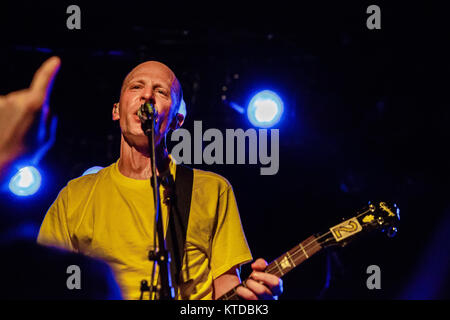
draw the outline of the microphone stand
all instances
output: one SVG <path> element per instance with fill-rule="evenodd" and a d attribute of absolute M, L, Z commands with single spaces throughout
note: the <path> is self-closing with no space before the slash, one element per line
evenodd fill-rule
<path fill-rule="evenodd" d="M 164 234 L 161 207 L 159 188 L 159 180 L 156 173 L 155 129 L 156 125 L 157 112 L 152 103 L 147 102 L 139 108 L 138 115 L 142 124 L 142 128 L 148 139 L 150 159 L 151 163 L 152 175 L 150 182 L 153 189 L 155 221 L 158 244 L 153 250 L 150 250 L 148 256 L 149 260 L 154 261 L 153 268 L 154 272 L 156 263 L 159 267 L 160 288 L 158 285 L 156 290 L 153 289 L 154 275 L 153 271 L 150 288 L 149 288 L 145 279 L 141 283 L 141 299 L 143 291 L 150 291 L 149 295 L 151 300 L 152 291 L 157 291 L 157 297 L 161 300 L 172 300 L 176 297 L 172 283 L 172 279 L 170 265 L 171 261 L 169 252 L 167 249 Z"/>

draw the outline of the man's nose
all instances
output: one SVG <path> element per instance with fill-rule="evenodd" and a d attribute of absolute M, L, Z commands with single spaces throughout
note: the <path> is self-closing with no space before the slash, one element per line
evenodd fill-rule
<path fill-rule="evenodd" d="M 143 91 L 141 96 L 141 100 L 144 102 L 148 101 L 152 103 L 155 103 L 153 91 L 149 89 Z"/>

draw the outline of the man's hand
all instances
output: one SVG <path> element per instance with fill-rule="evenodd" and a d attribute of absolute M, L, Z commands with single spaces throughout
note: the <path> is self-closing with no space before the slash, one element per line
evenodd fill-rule
<path fill-rule="evenodd" d="M 246 281 L 244 286 L 239 286 L 236 291 L 239 296 L 244 299 L 249 300 L 255 300 L 262 299 L 267 300 L 278 299 L 278 296 L 282 293 L 283 289 L 282 284 L 282 279 L 274 275 L 263 272 L 267 266 L 267 262 L 263 259 L 259 258 L 251 266 L 253 270 L 250 276 Z"/>
<path fill-rule="evenodd" d="M 36 115 L 46 101 L 49 95 L 52 81 L 60 66 L 60 59 L 57 57 L 51 57 L 42 64 L 40 68 L 36 71 L 29 88 L 12 92 L 4 96 L 0 96 L 0 174 L 8 163 L 12 161 L 24 151 L 24 137 L 31 126 Z"/>

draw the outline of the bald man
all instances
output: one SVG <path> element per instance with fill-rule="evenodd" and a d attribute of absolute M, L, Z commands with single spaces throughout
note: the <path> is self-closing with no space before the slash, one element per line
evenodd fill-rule
<path fill-rule="evenodd" d="M 150 61 L 137 65 L 123 80 L 119 102 L 113 105 L 112 120 L 120 122 L 121 134 L 120 157 L 115 163 L 95 174 L 87 175 L 70 181 L 62 190 L 48 211 L 42 224 L 38 239 L 41 244 L 60 247 L 102 259 L 112 267 L 125 299 L 140 299 L 140 280 L 149 280 L 152 264 L 147 255 L 153 247 L 154 216 L 152 190 L 149 183 L 152 173 L 148 150 L 148 140 L 143 131 L 137 111 L 144 102 L 152 102 L 157 110 L 157 127 L 155 131 L 157 167 L 157 173 L 169 171 L 176 178 L 177 166 L 167 151 L 165 141 L 167 133 L 180 127 L 184 120 L 184 115 L 178 111 L 182 100 L 181 86 L 173 71 L 160 62 Z M 239 267 L 252 259 L 242 227 L 232 187 L 227 180 L 215 173 L 194 169 L 191 203 L 181 275 L 177 299 L 216 299 L 240 284 Z M 281 279 L 273 275 L 263 272 L 267 264 L 265 260 L 259 259 L 252 264 L 253 271 L 249 280 L 237 289 L 238 295 L 245 299 L 272 299 L 282 292 Z M 169 210 L 163 203 L 161 209 L 166 231 Z M 165 190 L 160 190 L 161 196 Z"/>

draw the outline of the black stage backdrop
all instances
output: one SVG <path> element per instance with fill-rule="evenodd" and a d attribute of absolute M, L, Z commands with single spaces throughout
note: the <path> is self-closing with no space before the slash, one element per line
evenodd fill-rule
<path fill-rule="evenodd" d="M 25 220 L 31 227 L 29 234 L 35 234 L 48 208 L 66 183 L 94 165 L 107 166 L 118 159 L 120 136 L 118 124 L 111 121 L 111 107 L 119 98 L 121 82 L 128 71 L 142 60 L 159 60 L 170 66 L 181 80 L 188 112 L 184 127 L 193 133 L 194 121 L 202 121 L 203 129 L 252 128 L 244 116 L 230 107 L 230 101 L 244 107 L 255 90 L 270 87 L 282 96 L 285 106 L 280 132 L 279 173 L 269 176 L 260 175 L 260 165 L 219 165 L 193 164 L 192 167 L 217 172 L 231 181 L 238 203 L 242 221 L 253 256 L 272 260 L 310 235 L 328 228 L 353 215 L 370 200 L 394 201 L 402 209 L 398 235 L 390 240 L 383 234 L 376 234 L 342 248 L 321 253 L 284 277 L 284 293 L 280 299 L 449 299 L 449 289 L 449 158 L 447 153 L 450 115 L 448 102 L 449 32 L 445 9 L 440 3 L 322 2 L 206 2 L 140 2 L 124 1 L 97 3 L 59 1 L 45 4 L 40 2 L 2 4 L 0 70 L 0 95 L 28 86 L 34 72 L 47 57 L 58 55 L 63 60 L 51 94 L 51 115 L 58 118 L 55 143 L 39 164 L 44 176 L 42 190 L 28 200 L 2 192 L 4 230 Z M 371 30 L 366 27 L 367 7 L 375 3 L 381 8 L 381 30 Z M 75 3 L 81 8 L 81 30 L 68 30 L 66 7 Z M 366 285 L 368 265 L 378 265 L 381 270 L 381 290 L 369 290 Z"/>

